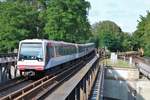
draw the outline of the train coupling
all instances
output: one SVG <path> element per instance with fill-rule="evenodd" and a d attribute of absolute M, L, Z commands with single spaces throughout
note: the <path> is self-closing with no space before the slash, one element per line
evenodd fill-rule
<path fill-rule="evenodd" d="M 25 71 L 25 76 L 35 76 L 35 72 L 33 71 L 27 71 L 26 73 Z"/>

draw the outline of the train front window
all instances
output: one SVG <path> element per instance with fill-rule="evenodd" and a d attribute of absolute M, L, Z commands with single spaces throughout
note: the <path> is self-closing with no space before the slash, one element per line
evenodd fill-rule
<path fill-rule="evenodd" d="M 42 43 L 22 43 L 20 48 L 19 59 L 20 60 L 34 60 L 43 61 L 43 56 Z"/>

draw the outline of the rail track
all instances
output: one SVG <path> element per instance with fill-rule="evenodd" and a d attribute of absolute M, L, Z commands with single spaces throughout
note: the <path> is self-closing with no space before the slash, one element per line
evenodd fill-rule
<path fill-rule="evenodd" d="M 16 99 L 14 100 L 27 99 L 43 99 L 45 97 L 61 84 L 66 80 L 73 75 L 79 70 L 89 61 L 95 56 L 92 52 L 91 54 L 87 55 L 88 56 L 81 58 L 83 59 L 78 59 L 72 62 L 71 63 L 70 61 L 71 65 L 67 65 L 66 63 L 65 67 L 59 66 L 61 67 L 63 67 L 55 72 L 54 70 L 51 72 L 54 72 L 47 75 L 40 79 L 30 83 L 30 84 L 25 85 L 25 86 L 18 89 L 12 92 L 10 92 L 5 96 L 1 98 L 0 99 L 3 100 L 9 100 Z"/>
<path fill-rule="evenodd" d="M 141 62 L 142 62 L 149 65 L 150 64 L 150 60 L 145 58 L 136 56 L 137 57 L 134 57 L 135 62 L 138 62 L 136 63 Z"/>
<path fill-rule="evenodd" d="M 9 87 L 14 86 L 14 85 L 19 83 L 20 82 L 24 80 L 20 77 L 17 77 L 17 78 L 10 80 L 6 82 L 0 84 L 0 91 L 3 91 L 9 88 Z"/>
<path fill-rule="evenodd" d="M 8 94 L 13 92 L 19 89 L 24 87 L 29 84 L 33 82 L 33 80 L 29 80 L 25 79 L 19 81 L 13 82 L 12 83 L 8 85 L 3 87 L 3 88 L 0 89 L 0 99 L 5 96 L 8 95 Z"/>

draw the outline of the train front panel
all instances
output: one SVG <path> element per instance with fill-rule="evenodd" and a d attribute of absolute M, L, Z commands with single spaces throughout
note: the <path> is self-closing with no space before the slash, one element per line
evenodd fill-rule
<path fill-rule="evenodd" d="M 43 51 L 45 51 L 44 46 L 44 42 L 42 41 L 27 41 L 23 40 L 25 41 L 21 41 L 19 47 L 18 58 L 17 65 L 19 70 L 22 71 L 30 73 L 32 72 L 33 74 L 33 72 L 42 71 L 44 70 L 45 58 L 44 60 L 45 55 L 44 57 L 45 52 Z"/>

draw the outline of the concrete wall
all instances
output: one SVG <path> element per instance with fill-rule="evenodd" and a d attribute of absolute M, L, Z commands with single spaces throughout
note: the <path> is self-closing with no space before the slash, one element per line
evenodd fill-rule
<path fill-rule="evenodd" d="M 143 79 L 142 81 L 138 81 L 136 84 L 136 88 L 137 92 L 136 100 L 150 100 L 150 81 L 149 80 L 145 81 L 147 80 L 144 81 Z"/>
<path fill-rule="evenodd" d="M 116 99 L 125 100 L 129 100 L 128 97 L 129 93 L 128 95 L 128 86 L 126 81 L 123 81 L 119 80 L 121 81 L 115 80 L 111 80 L 107 79 L 109 80 L 105 79 L 104 84 L 104 97 L 112 98 Z"/>
<path fill-rule="evenodd" d="M 109 68 L 107 69 L 106 69 L 104 85 L 104 97 L 117 99 L 122 100 L 150 100 L 150 82 L 147 78 L 146 80 L 144 79 L 139 79 L 139 73 L 137 69 L 116 68 Z"/>
<path fill-rule="evenodd" d="M 105 78 L 108 79 L 123 80 L 138 80 L 139 76 L 139 72 L 138 69 L 132 68 L 106 68 Z"/>

